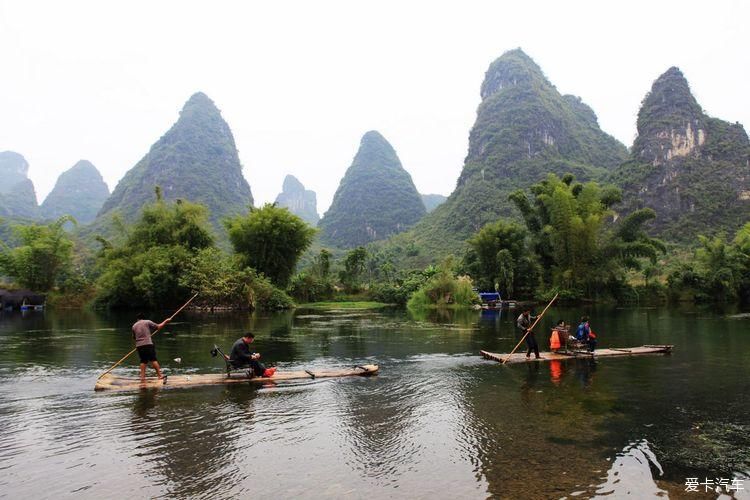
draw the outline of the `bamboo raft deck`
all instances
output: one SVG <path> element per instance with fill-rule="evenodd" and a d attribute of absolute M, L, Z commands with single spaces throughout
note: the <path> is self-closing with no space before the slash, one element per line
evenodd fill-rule
<path fill-rule="evenodd" d="M 246 372 L 242 371 L 235 372 L 228 376 L 224 373 L 216 374 L 172 375 L 167 377 L 166 382 L 149 376 L 143 384 L 137 377 L 121 377 L 109 373 L 96 381 L 95 391 L 109 390 L 126 391 L 154 388 L 189 387 L 212 385 L 219 385 L 241 383 L 258 383 L 262 384 L 293 380 L 356 376 L 369 376 L 377 373 L 379 369 L 378 365 L 363 365 L 352 368 L 333 370 L 321 370 L 277 372 L 273 377 L 258 377 L 248 378 Z"/>
<path fill-rule="evenodd" d="M 660 354 L 670 354 L 674 346 L 672 345 L 642 345 L 644 346 L 625 348 L 606 348 L 596 349 L 594 353 L 582 350 L 577 350 L 563 351 L 555 353 L 551 352 L 544 352 L 539 354 L 543 357 L 537 361 L 533 356 L 530 358 L 526 358 L 525 352 L 519 352 L 512 354 L 506 364 L 523 363 L 533 361 L 546 362 L 554 360 L 585 359 L 595 359 L 606 357 Z M 480 353 L 486 359 L 503 363 L 508 356 L 508 353 L 494 353 L 482 350 Z"/>

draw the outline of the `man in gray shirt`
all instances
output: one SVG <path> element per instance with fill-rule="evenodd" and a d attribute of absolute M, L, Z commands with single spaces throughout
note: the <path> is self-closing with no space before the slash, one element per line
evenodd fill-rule
<path fill-rule="evenodd" d="M 132 327 L 133 336 L 140 360 L 140 378 L 141 382 L 145 382 L 146 366 L 148 362 L 155 369 L 159 379 L 164 379 L 156 355 L 155 347 L 151 338 L 154 333 L 162 329 L 170 320 L 168 319 L 158 325 L 152 321 L 145 319 L 143 314 L 138 314 L 136 323 Z"/>

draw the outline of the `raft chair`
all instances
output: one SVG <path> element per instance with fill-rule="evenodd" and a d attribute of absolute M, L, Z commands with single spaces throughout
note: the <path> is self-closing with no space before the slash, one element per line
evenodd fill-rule
<path fill-rule="evenodd" d="M 225 362 L 225 367 L 227 375 L 227 378 L 230 378 L 232 370 L 239 370 L 233 367 L 228 357 L 223 352 L 218 345 L 215 344 L 213 348 L 210 352 L 211 356 L 214 357 L 221 355 L 221 359 Z M 249 372 L 252 373 L 252 370 Z"/>

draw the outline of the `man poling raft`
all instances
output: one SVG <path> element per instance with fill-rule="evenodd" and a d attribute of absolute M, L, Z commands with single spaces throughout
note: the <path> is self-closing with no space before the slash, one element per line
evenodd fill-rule
<path fill-rule="evenodd" d="M 95 390 L 118 390 L 123 391 L 167 387 L 189 387 L 253 382 L 270 383 L 292 380 L 373 375 L 379 371 L 378 365 L 369 364 L 340 369 L 288 371 L 276 373 L 276 368 L 266 368 L 259 362 L 260 354 L 250 352 L 249 345 L 254 339 L 254 334 L 248 333 L 236 342 L 230 355 L 226 357 L 222 352 L 222 357 L 227 365 L 227 374 L 208 374 L 172 375 L 168 378 L 141 378 L 115 376 L 110 372 L 138 349 L 136 347 L 97 378 Z M 199 294 L 196 294 L 174 314 L 156 327 L 156 331 L 150 333 L 150 337 L 156 334 L 192 301 Z M 248 373 L 231 373 L 232 369 L 239 369 L 245 367 L 252 368 Z M 210 353 L 215 356 L 221 352 L 216 345 Z M 147 321 L 144 325 L 149 333 L 153 326 Z"/>
<path fill-rule="evenodd" d="M 139 340 L 141 345 L 145 345 L 152 344 L 151 338 L 155 335 L 167 324 L 192 302 L 198 296 L 197 292 L 182 306 L 171 316 L 158 325 L 152 322 L 148 321 L 139 325 L 140 321 L 133 325 L 133 336 L 136 341 L 136 347 L 134 348 L 99 376 L 97 381 L 101 380 L 104 376 L 108 375 L 111 371 L 131 355 L 139 349 Z M 157 372 L 158 380 L 166 382 L 166 378 L 161 375 L 155 352 L 147 351 L 142 356 L 140 351 L 139 354 L 141 361 L 141 383 L 145 383 L 145 364 L 150 360 Z M 144 342 L 146 334 L 148 337 L 148 342 Z M 156 328 L 151 334 L 152 325 Z M 139 333 L 135 333 L 137 325 Z"/>

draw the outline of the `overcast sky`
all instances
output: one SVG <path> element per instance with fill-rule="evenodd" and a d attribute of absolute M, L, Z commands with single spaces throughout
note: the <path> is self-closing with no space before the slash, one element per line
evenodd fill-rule
<path fill-rule="evenodd" d="M 506 51 L 520 46 L 536 61 L 560 92 L 578 95 L 596 111 L 602 128 L 630 147 L 635 135 L 635 120 L 640 102 L 656 77 L 673 65 L 680 66 L 699 102 L 710 115 L 750 126 L 749 82 L 750 2 L 728 1 L 519 2 L 309 1 L 62 1 L 0 0 L 0 150 L 17 151 L 27 158 L 40 203 L 53 187 L 58 175 L 82 158 L 96 164 L 111 189 L 174 123 L 185 101 L 196 91 L 203 91 L 216 103 L 231 128 L 257 205 L 274 199 L 289 172 L 318 193 L 318 211 L 325 212 L 364 132 L 376 128 L 391 142 L 420 192 L 450 194 L 462 167 L 479 100 L 479 88 L 488 65 Z"/>

